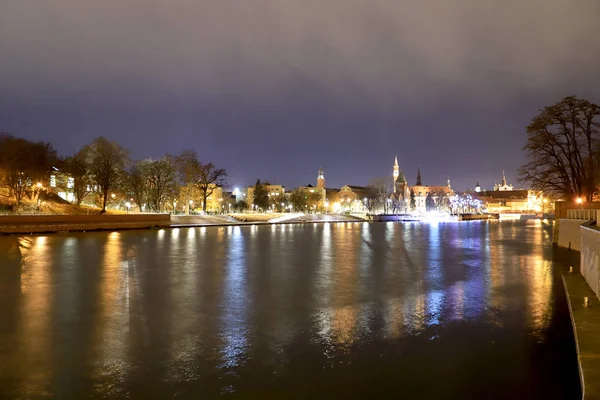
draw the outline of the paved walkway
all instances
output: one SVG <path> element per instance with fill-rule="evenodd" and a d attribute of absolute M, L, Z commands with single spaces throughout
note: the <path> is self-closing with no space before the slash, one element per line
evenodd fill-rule
<path fill-rule="evenodd" d="M 574 273 L 564 272 L 563 277 L 563 282 L 568 300 L 577 348 L 583 399 L 600 399 L 600 302 L 578 271 L 579 265 L 574 265 Z M 589 307 L 584 306 L 584 297 L 589 297 Z"/>

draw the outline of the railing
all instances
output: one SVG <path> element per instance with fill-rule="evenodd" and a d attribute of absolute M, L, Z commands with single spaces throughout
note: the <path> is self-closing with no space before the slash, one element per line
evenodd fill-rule
<path fill-rule="evenodd" d="M 567 209 L 567 219 L 584 220 L 591 220 L 598 221 L 598 214 L 600 211 L 599 209 Z"/>

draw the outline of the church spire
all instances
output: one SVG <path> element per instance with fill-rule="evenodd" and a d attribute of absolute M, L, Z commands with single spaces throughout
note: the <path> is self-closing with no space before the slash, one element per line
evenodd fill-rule
<path fill-rule="evenodd" d="M 395 161 L 394 165 L 395 167 L 399 166 L 397 158 L 397 154 L 395 157 Z"/>
<path fill-rule="evenodd" d="M 448 177 L 447 183 L 447 187 L 451 189 L 451 187 L 450 178 Z"/>
<path fill-rule="evenodd" d="M 501 186 L 506 186 L 507 184 L 506 178 L 505 176 L 505 172 L 503 169 L 502 174 L 502 181 Z"/>
<path fill-rule="evenodd" d="M 416 181 L 416 186 L 422 186 L 422 183 L 420 170 L 420 166 L 419 165 L 418 169 Z"/>

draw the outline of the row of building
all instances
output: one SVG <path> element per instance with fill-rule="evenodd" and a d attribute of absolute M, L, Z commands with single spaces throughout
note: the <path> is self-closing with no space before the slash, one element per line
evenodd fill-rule
<path fill-rule="evenodd" d="M 449 178 L 445 185 L 425 185 L 422 181 L 420 169 L 418 169 L 415 185 L 409 184 L 395 157 L 389 184 L 383 183 L 384 187 L 346 185 L 339 188 L 327 187 L 323 168 L 319 169 L 315 186 L 309 185 L 295 188 L 306 195 L 309 200 L 307 205 L 308 209 L 334 213 L 345 212 L 362 213 L 366 212 L 379 213 L 415 212 L 424 213 L 432 208 L 458 213 L 457 205 L 459 197 L 452 188 Z M 516 189 L 508 184 L 503 170 L 501 183 L 495 185 L 493 190 L 482 190 L 478 182 L 474 188 L 460 195 L 473 199 L 478 210 L 473 209 L 469 211 L 486 211 L 492 213 L 515 212 L 542 212 L 550 210 L 550 204 L 540 193 L 525 189 Z M 291 193 L 281 185 L 268 184 L 266 187 L 269 197 L 282 200 L 282 204 L 288 204 Z M 254 186 L 233 191 L 235 202 L 245 201 L 251 210 L 257 209 L 253 203 Z M 379 201 L 373 201 L 373 197 L 377 197 Z"/>
<path fill-rule="evenodd" d="M 293 189 L 303 194 L 305 198 L 304 211 L 312 212 L 351 213 L 399 213 L 410 212 L 423 213 L 432 209 L 454 212 L 460 212 L 459 204 L 463 204 L 451 186 L 449 178 L 445 185 L 436 186 L 423 184 L 419 168 L 414 186 L 409 184 L 395 157 L 389 181 L 379 182 L 380 187 L 374 186 L 345 185 L 340 188 L 327 187 L 323 168 L 318 169 L 316 185 L 301 186 Z M 478 182 L 474 189 L 462 194 L 468 196 L 470 204 L 475 206 L 468 211 L 478 211 L 483 210 L 494 213 L 509 212 L 542 212 L 550 209 L 550 204 L 539 194 L 531 190 L 517 189 L 507 183 L 506 178 L 503 171 L 501 184 L 494 185 L 494 190 L 482 190 Z M 206 211 L 213 213 L 231 212 L 240 209 L 244 203 L 249 211 L 260 211 L 254 203 L 254 186 L 229 191 L 217 186 L 206 200 Z M 292 190 L 287 190 L 283 185 L 266 183 L 265 187 L 269 200 L 269 207 L 274 211 L 288 211 L 296 208 L 292 203 Z M 73 201 L 73 179 L 57 170 L 52 173 L 49 180 L 50 188 L 66 201 Z M 203 199 L 194 199 L 184 202 L 176 198 L 172 202 L 164 207 L 166 211 L 188 212 L 203 210 Z M 119 196 L 121 207 L 135 206 L 126 201 L 125 196 Z"/>

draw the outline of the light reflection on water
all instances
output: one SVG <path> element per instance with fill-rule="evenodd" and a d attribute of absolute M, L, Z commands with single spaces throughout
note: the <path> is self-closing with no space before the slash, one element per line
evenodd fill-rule
<path fill-rule="evenodd" d="M 194 397 L 196 384 L 213 393 L 253 393 L 254 388 L 277 379 L 285 380 L 298 363 L 305 366 L 306 382 L 319 381 L 325 371 L 339 371 L 343 368 L 361 368 L 357 357 L 373 357 L 400 371 L 411 367 L 403 357 L 386 357 L 397 352 L 427 356 L 436 342 L 456 347 L 454 328 L 476 342 L 482 333 L 497 330 L 520 331 L 543 342 L 555 319 L 555 280 L 547 250 L 548 226 L 536 221 L 529 223 L 333 224 L 252 226 L 77 234 L 17 238 L 0 238 L 2 290 L 0 300 L 5 307 L 0 324 L 14 328 L 0 330 L 0 342 L 19 344 L 0 348 L 0 358 L 14 361 L 15 368 L 0 367 L 0 381 L 8 382 L 10 392 L 20 397 L 66 394 L 65 385 L 80 396 L 125 396 L 150 390 L 157 395 Z M 378 364 L 365 361 L 365 374 Z M 523 347 L 507 348 L 506 352 L 521 352 Z M 448 364 L 460 364 L 464 355 Z M 352 385 L 351 371 L 345 384 Z"/>

